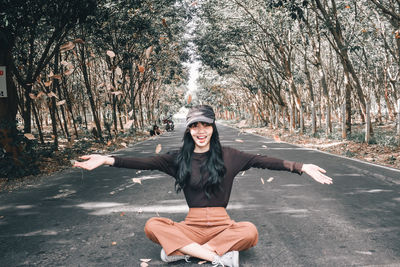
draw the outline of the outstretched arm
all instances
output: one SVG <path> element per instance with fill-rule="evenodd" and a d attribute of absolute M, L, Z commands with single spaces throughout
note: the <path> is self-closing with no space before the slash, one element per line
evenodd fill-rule
<path fill-rule="evenodd" d="M 333 183 L 332 178 L 329 177 L 325 175 L 326 171 L 318 166 L 313 164 L 303 164 L 302 169 L 302 171 L 310 176 L 316 181 L 322 184 L 331 184 Z"/>
<path fill-rule="evenodd" d="M 81 162 L 76 161 L 73 167 L 77 167 L 82 168 L 88 170 L 92 170 L 102 165 L 113 165 L 115 160 L 113 157 L 106 156 L 94 154 L 90 155 L 81 156 L 80 158 L 87 161 L 83 161 Z"/>

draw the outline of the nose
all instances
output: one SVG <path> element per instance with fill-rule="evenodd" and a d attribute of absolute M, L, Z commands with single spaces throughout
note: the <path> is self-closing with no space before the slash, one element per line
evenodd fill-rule
<path fill-rule="evenodd" d="M 198 124 L 197 129 L 198 127 L 198 131 L 204 131 L 205 130 L 205 126 L 202 124 Z"/>

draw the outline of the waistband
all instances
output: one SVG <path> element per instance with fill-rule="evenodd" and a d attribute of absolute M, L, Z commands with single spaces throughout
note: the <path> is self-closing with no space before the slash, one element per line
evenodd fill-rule
<path fill-rule="evenodd" d="M 229 225 L 235 223 L 231 219 L 224 207 L 207 207 L 203 208 L 190 208 L 185 220 L 185 223 L 189 225 L 202 225 L 207 226 L 214 225 L 212 226 L 223 225 Z"/>

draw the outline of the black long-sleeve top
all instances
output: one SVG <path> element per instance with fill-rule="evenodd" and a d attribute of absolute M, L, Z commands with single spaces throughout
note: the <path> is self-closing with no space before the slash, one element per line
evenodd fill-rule
<path fill-rule="evenodd" d="M 209 153 L 193 153 L 192 158 L 192 172 L 189 183 L 183 190 L 187 203 L 189 207 L 226 207 L 229 201 L 234 178 L 239 172 L 247 170 L 252 167 L 275 170 L 284 170 L 296 173 L 301 174 L 302 163 L 283 160 L 266 156 L 250 154 L 228 147 L 223 147 L 223 160 L 227 171 L 222 183 L 222 189 L 211 195 L 208 199 L 204 190 L 204 185 L 208 179 L 207 175 L 202 176 L 200 169 L 202 165 L 207 159 Z M 173 177 L 177 176 L 177 166 L 175 162 L 178 151 L 144 158 L 134 157 L 127 158 L 115 157 L 114 167 L 128 168 L 146 170 L 159 170 Z"/>

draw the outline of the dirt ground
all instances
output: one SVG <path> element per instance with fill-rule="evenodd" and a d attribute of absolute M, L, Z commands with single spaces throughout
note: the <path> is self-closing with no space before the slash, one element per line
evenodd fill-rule
<path fill-rule="evenodd" d="M 352 129 L 353 136 L 343 141 L 340 136 L 340 129 L 336 129 L 336 134 L 331 134 L 328 139 L 323 132 L 318 132 L 319 138 L 313 137 L 308 133 L 300 134 L 298 130 L 291 134 L 288 129 L 274 129 L 270 127 L 251 127 L 244 121 L 237 123 L 231 123 L 232 126 L 239 128 L 245 132 L 254 133 L 271 138 L 273 138 L 277 141 L 285 142 L 323 151 L 351 158 L 355 158 L 377 164 L 394 168 L 400 169 L 400 148 L 396 134 L 396 125 L 393 124 L 384 126 L 378 125 L 374 125 L 374 138 L 370 144 L 363 142 L 363 125 L 354 125 Z"/>
<path fill-rule="evenodd" d="M 151 138 L 148 131 L 137 131 L 135 135 L 132 135 L 128 133 L 120 134 L 111 138 L 107 138 L 104 143 L 99 142 L 89 134 L 81 132 L 79 140 L 73 140 L 69 142 L 64 138 L 58 138 L 59 144 L 58 151 L 49 153 L 49 148 L 52 143 L 51 135 L 48 132 L 45 136 L 46 147 L 42 147 L 39 149 L 35 163 L 38 167 L 40 172 L 38 175 L 31 175 L 18 178 L 4 178 L 0 177 L 0 191 L 11 191 L 16 189 L 44 179 L 50 175 L 71 167 L 75 160 L 79 159 L 79 156 L 91 154 L 107 154 L 120 149 L 126 148 L 138 142 Z"/>

